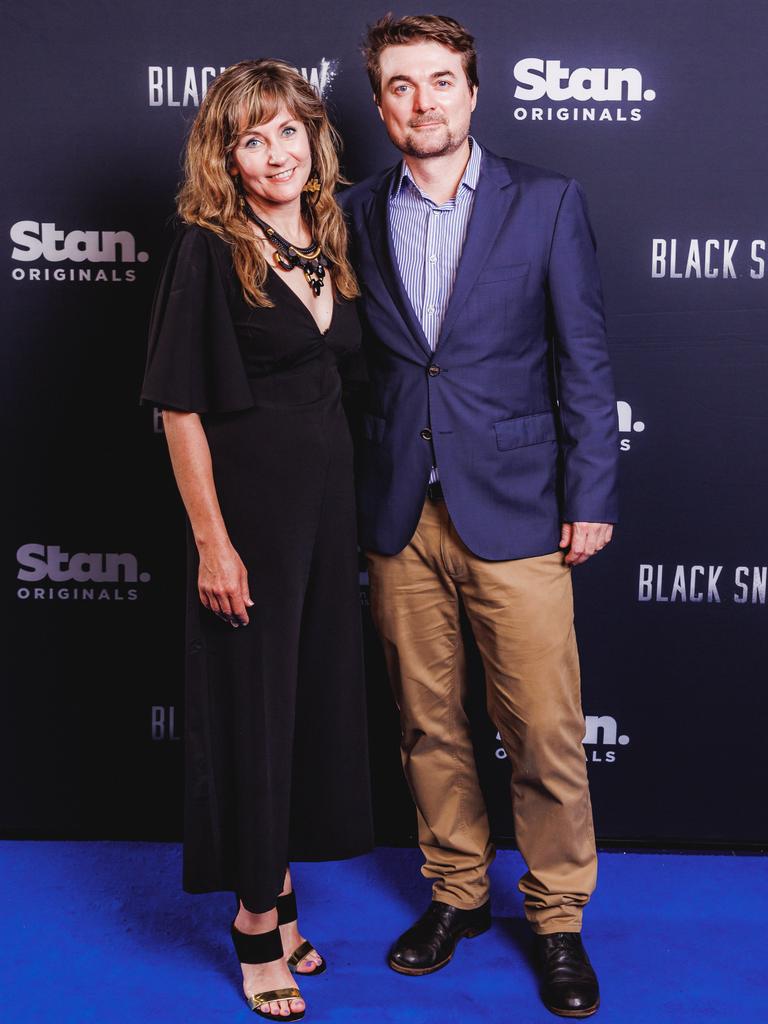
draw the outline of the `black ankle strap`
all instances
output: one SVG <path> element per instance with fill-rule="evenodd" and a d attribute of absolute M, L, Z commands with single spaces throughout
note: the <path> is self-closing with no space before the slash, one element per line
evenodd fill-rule
<path fill-rule="evenodd" d="M 278 924 L 283 925 L 297 920 L 297 905 L 295 892 L 292 891 L 286 894 L 278 896 L 277 900 Z"/>
<path fill-rule="evenodd" d="M 249 934 L 243 933 L 236 929 L 233 922 L 231 929 L 231 937 L 240 963 L 249 964 L 255 964 L 268 963 L 283 958 L 283 949 L 279 929 L 276 928 L 268 932 L 257 934 Z"/>

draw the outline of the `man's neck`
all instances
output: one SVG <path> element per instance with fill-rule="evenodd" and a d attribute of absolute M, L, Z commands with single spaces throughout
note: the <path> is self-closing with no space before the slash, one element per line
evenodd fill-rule
<path fill-rule="evenodd" d="M 455 152 L 438 157 L 418 158 L 406 155 L 405 160 L 414 181 L 425 195 L 429 197 L 435 204 L 440 205 L 455 197 L 460 182 L 469 160 L 471 151 L 469 138 Z"/>

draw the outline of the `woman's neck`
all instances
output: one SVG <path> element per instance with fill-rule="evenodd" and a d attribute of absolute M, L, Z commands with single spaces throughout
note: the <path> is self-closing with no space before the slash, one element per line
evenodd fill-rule
<path fill-rule="evenodd" d="M 311 241 L 311 232 L 306 223 L 302 214 L 300 197 L 291 203 L 277 204 L 263 203 L 249 196 L 247 200 L 255 214 L 273 228 L 286 240 L 300 246 L 308 245 Z"/>

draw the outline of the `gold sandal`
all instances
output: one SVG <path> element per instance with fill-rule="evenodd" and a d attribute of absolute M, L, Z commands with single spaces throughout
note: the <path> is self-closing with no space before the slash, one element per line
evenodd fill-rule
<path fill-rule="evenodd" d="M 232 922 L 231 935 L 237 956 L 241 964 L 263 964 L 281 960 L 284 954 L 278 926 L 266 933 L 254 934 L 241 933 Z M 283 1022 L 300 1021 L 304 1016 L 305 1010 L 292 1012 L 287 1015 L 277 1015 L 263 1012 L 260 1008 L 265 1004 L 275 1001 L 302 998 L 298 988 L 289 987 L 252 994 L 246 997 L 249 1008 L 263 1018 Z"/>
<path fill-rule="evenodd" d="M 298 1021 L 304 1017 L 304 1011 L 293 1012 L 286 1016 L 261 1012 L 260 1007 L 267 1003 L 280 1000 L 302 998 L 298 988 L 292 987 L 275 990 L 272 990 L 248 996 L 247 1000 L 249 1008 L 264 1018 L 279 1021 Z"/>
<path fill-rule="evenodd" d="M 321 956 L 309 941 L 305 939 L 291 954 L 287 961 L 290 970 L 302 977 L 307 977 L 325 973 L 326 967 L 325 957 L 321 957 L 321 961 L 310 971 L 298 971 L 299 964 L 312 952 L 316 953 L 319 958 Z M 298 916 L 295 892 L 291 892 L 277 897 L 278 926 L 296 921 Z"/>

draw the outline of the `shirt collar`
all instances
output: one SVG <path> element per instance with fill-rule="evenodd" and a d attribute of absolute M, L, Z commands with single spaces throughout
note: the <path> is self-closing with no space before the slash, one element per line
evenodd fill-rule
<path fill-rule="evenodd" d="M 457 189 L 457 196 L 465 188 L 476 191 L 479 176 L 482 153 L 481 148 L 473 137 L 469 135 L 470 151 L 470 156 Z M 406 182 L 420 193 L 423 198 L 427 198 L 421 191 L 415 182 L 405 159 L 403 159 L 399 172 L 395 179 L 392 193 L 393 197 L 400 194 Z"/>

